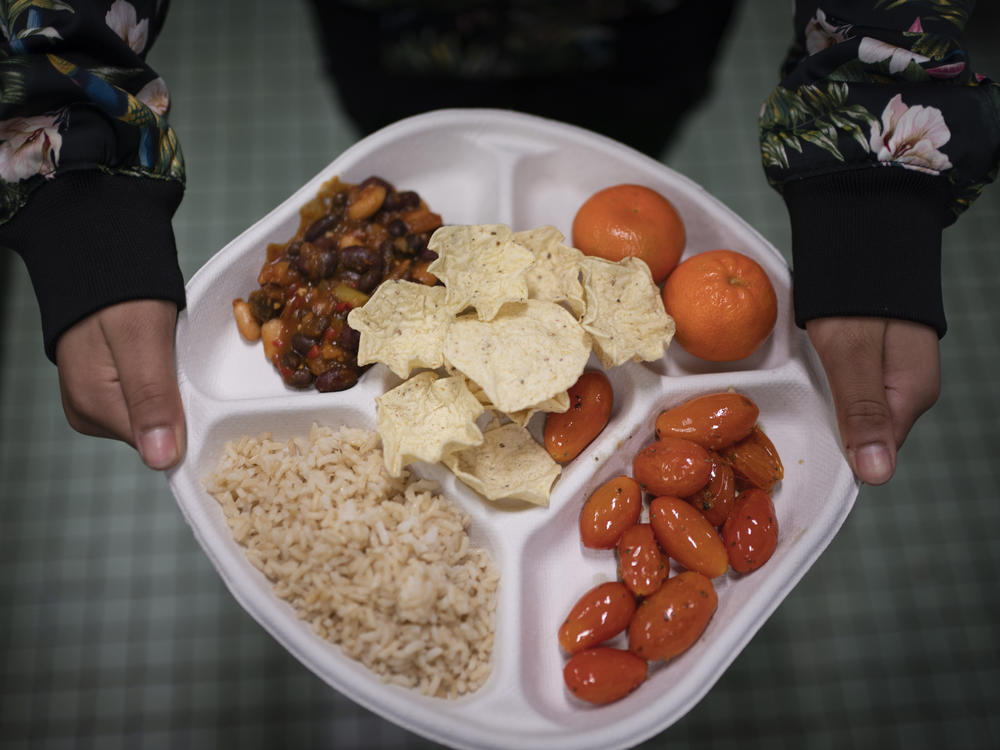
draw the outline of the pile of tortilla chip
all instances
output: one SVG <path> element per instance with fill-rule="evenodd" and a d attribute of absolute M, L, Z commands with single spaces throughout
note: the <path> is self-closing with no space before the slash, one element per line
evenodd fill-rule
<path fill-rule="evenodd" d="M 457 477 L 490 501 L 508 497 L 544 506 L 561 468 L 526 428 L 531 416 L 539 412 L 563 412 L 570 406 L 567 391 L 582 374 L 592 351 L 605 368 L 633 360 L 651 361 L 662 357 L 674 334 L 674 323 L 665 311 L 646 263 L 632 257 L 616 263 L 588 256 L 564 244 L 564 236 L 551 225 L 520 233 L 495 224 L 443 226 L 434 233 L 428 246 L 439 256 L 428 268 L 444 285 L 435 287 L 396 279 L 382 283 L 364 306 L 351 311 L 347 323 L 360 333 L 358 364 L 383 363 L 405 381 L 377 399 L 376 428 L 382 438 L 386 469 L 396 477 L 411 461 L 444 462 Z"/>

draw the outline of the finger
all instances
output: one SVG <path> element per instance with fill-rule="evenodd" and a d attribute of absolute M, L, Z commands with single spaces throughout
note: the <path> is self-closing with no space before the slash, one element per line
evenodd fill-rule
<path fill-rule="evenodd" d="M 85 435 L 118 439 L 131 444 L 133 440 L 128 412 L 120 387 L 117 370 L 95 314 L 69 328 L 58 340 L 56 348 L 56 360 L 62 404 L 68 422 L 73 429 Z"/>
<path fill-rule="evenodd" d="M 185 436 L 183 408 L 175 374 L 174 337 L 177 308 L 172 302 L 157 300 L 136 300 L 107 308 L 100 317 L 101 325 L 117 369 L 122 392 L 129 416 L 132 439 L 144 462 L 153 469 L 166 469 L 175 465 L 182 455 Z"/>
<path fill-rule="evenodd" d="M 890 320 L 887 327 L 885 342 L 885 378 L 887 398 L 892 414 L 897 449 L 902 445 L 916 420 L 937 402 L 941 387 L 940 346 L 937 332 L 931 327 L 918 323 L 901 320 Z"/>
<path fill-rule="evenodd" d="M 822 318 L 807 323 L 807 330 L 826 372 L 832 394 L 839 427 L 847 457 L 857 477 L 868 484 L 883 484 L 891 478 L 895 468 L 896 444 L 892 421 L 892 413 L 886 397 L 883 372 L 884 340 L 887 321 L 875 318 Z"/>

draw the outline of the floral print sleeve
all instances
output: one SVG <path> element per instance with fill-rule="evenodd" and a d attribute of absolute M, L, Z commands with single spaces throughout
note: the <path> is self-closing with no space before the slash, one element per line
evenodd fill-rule
<path fill-rule="evenodd" d="M 166 118 L 170 98 L 164 81 L 146 64 L 146 54 L 161 26 L 168 4 L 163 0 L 0 0 L 0 243 L 15 250 L 25 260 L 40 303 L 47 354 L 54 359 L 56 339 L 62 331 L 91 312 L 118 301 L 139 298 L 172 299 L 181 307 L 185 301 L 170 222 L 184 189 L 184 166 L 178 141 Z"/>
<path fill-rule="evenodd" d="M 760 121 L 761 151 L 766 176 L 784 198 L 791 218 L 796 321 L 801 325 L 814 318 L 835 315 L 862 315 L 910 319 L 935 327 L 942 336 L 946 329 L 940 281 L 941 231 L 965 211 L 996 174 L 1000 157 L 1000 86 L 974 70 L 961 42 L 974 2 L 958 0 L 833 0 L 796 3 L 797 37 L 782 72 L 783 78 L 762 107 Z"/>

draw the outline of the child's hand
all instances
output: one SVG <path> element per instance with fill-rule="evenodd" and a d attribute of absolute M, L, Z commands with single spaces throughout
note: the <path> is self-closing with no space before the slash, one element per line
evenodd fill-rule
<path fill-rule="evenodd" d="M 867 484 L 878 485 L 887 482 L 895 471 L 897 452 L 917 418 L 935 403 L 940 391 L 940 353 L 937 333 L 928 326 L 904 320 L 856 317 L 830 317 L 807 322 L 807 332 L 826 372 L 833 396 L 840 432 L 848 459 L 857 477 Z"/>
<path fill-rule="evenodd" d="M 184 416 L 175 374 L 174 337 L 177 309 L 175 303 L 159 300 L 137 300 L 117 304 L 96 312 L 67 330 L 57 342 L 56 355 L 64 410 L 71 427 L 84 434 L 123 440 L 137 449 L 144 462 L 153 469 L 168 469 L 175 465 L 183 455 L 185 436 Z"/>

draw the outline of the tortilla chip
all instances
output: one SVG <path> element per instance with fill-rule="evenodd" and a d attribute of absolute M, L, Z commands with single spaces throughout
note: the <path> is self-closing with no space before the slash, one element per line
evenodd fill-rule
<path fill-rule="evenodd" d="M 575 383 L 585 366 L 591 351 L 590 337 L 570 313 L 557 303 L 529 300 L 524 303 L 507 307 L 491 321 L 484 322 L 471 315 L 462 316 L 454 320 L 445 336 L 444 355 L 446 363 L 462 373 L 481 387 L 489 401 L 499 410 L 509 414 L 531 407 L 557 396 Z"/>
<path fill-rule="evenodd" d="M 651 361 L 661 358 L 673 337 L 675 329 L 674 320 L 665 312 L 659 290 L 653 281 L 649 268 L 642 260 L 632 257 L 616 262 L 588 256 L 582 260 L 583 279 L 587 308 L 580 322 L 582 326 L 593 338 L 593 347 L 604 368 L 616 366 L 630 360 Z"/>
<path fill-rule="evenodd" d="M 482 443 L 475 447 L 459 450 L 445 457 L 443 461 L 461 481 L 489 500 L 516 499 L 547 507 L 552 486 L 562 469 L 525 428 L 511 422 L 484 432 Z"/>
<path fill-rule="evenodd" d="M 443 282 L 447 290 L 446 305 L 454 313 L 460 313 L 470 306 L 475 308 L 478 318 L 484 321 L 492 320 L 504 304 L 512 302 L 524 302 L 529 296 L 525 272 L 534 262 L 534 255 L 526 248 L 513 240 L 511 229 L 503 224 L 469 226 L 465 225 L 440 227 L 431 237 L 427 247 L 439 255 L 428 267 L 428 271 Z"/>
<path fill-rule="evenodd" d="M 526 272 L 529 298 L 553 302 L 566 302 L 571 310 L 579 317 L 585 310 L 584 292 L 580 279 L 580 263 L 584 256 L 582 252 L 565 244 L 563 235 L 555 227 L 548 225 L 535 229 L 514 233 L 513 238 L 529 249 L 534 254 L 535 262 Z"/>
<path fill-rule="evenodd" d="M 400 476 L 403 467 L 414 461 L 437 462 L 454 450 L 483 443 L 483 435 L 475 421 L 483 412 L 483 407 L 466 386 L 464 378 L 457 376 L 440 378 L 433 371 L 423 371 L 377 398 L 376 429 L 382 439 L 386 470 L 393 476 Z"/>
<path fill-rule="evenodd" d="M 398 377 L 405 378 L 416 368 L 437 368 L 443 364 L 442 348 L 446 330 L 453 316 L 445 306 L 445 288 L 400 280 L 388 280 L 380 285 L 365 305 L 350 312 L 347 319 L 349 325 L 360 333 L 357 359 L 360 366 L 377 362 L 385 363 Z"/>

